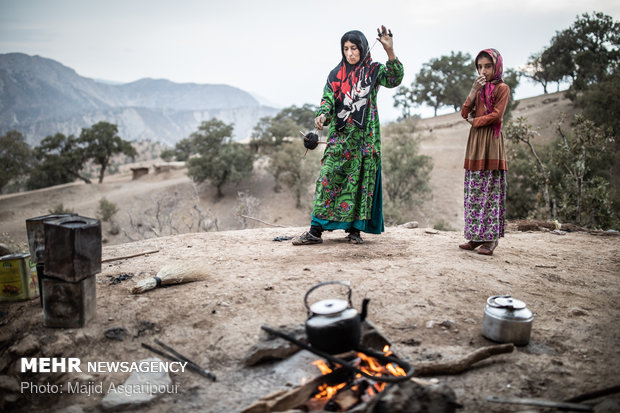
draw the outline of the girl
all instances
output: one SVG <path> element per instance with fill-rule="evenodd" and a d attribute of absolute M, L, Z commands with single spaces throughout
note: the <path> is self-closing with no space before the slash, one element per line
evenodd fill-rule
<path fill-rule="evenodd" d="M 464 235 L 468 242 L 458 246 L 462 249 L 473 250 L 479 247 L 478 254 L 492 255 L 498 244 L 499 238 L 504 236 L 505 222 L 506 180 L 507 165 L 501 128 L 503 116 L 510 97 L 510 88 L 502 81 L 503 63 L 501 55 L 496 49 L 484 49 L 475 57 L 475 64 L 479 75 L 475 80 L 467 99 L 462 107 L 461 116 L 472 125 L 467 144 L 464 165 L 465 170 L 464 189 Z"/>

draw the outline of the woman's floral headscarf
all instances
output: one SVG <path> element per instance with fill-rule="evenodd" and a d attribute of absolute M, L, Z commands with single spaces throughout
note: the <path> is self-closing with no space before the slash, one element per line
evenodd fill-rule
<path fill-rule="evenodd" d="M 485 106 L 485 114 L 491 114 L 495 105 L 495 99 L 493 92 L 497 84 L 503 83 L 502 74 L 503 76 L 503 60 L 501 54 L 496 49 L 490 48 L 480 51 L 476 57 L 475 62 L 476 70 L 478 65 L 478 61 L 480 57 L 486 57 L 485 54 L 491 57 L 494 68 L 493 76 L 491 80 L 484 85 L 480 92 L 480 96 Z M 501 130 L 501 119 L 494 126 L 494 135 L 497 139 Z"/>
<path fill-rule="evenodd" d="M 346 125 L 347 120 L 350 116 L 352 121 L 359 127 L 364 129 L 366 124 L 366 109 L 370 93 L 376 82 L 380 66 L 379 63 L 373 62 L 369 52 L 368 42 L 364 34 L 359 31 L 355 30 L 344 34 L 341 39 L 341 45 L 342 61 L 328 74 L 327 85 L 333 92 L 335 100 L 336 124 L 337 130 L 342 130 Z M 360 53 L 360 61 L 354 65 L 348 64 L 343 50 L 345 41 L 350 41 L 356 45 Z"/>

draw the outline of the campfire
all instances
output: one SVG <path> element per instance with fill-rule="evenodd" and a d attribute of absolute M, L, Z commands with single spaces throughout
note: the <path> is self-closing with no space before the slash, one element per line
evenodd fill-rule
<path fill-rule="evenodd" d="M 392 363 L 385 363 L 376 358 L 361 352 L 356 352 L 344 358 L 352 365 L 365 374 L 358 373 L 319 359 L 311 363 L 318 368 L 325 378 L 324 382 L 318 385 L 316 391 L 304 405 L 309 411 L 330 411 L 339 412 L 346 411 L 358 405 L 369 401 L 385 389 L 386 383 L 375 380 L 369 377 L 383 378 L 387 377 L 406 376 L 407 372 L 399 366 Z M 382 351 L 387 358 L 392 354 L 387 344 Z"/>
<path fill-rule="evenodd" d="M 303 356 L 299 361 L 304 360 L 297 368 L 304 370 L 306 379 L 292 389 L 280 389 L 264 396 L 243 410 L 242 413 L 266 413 L 292 411 L 316 412 L 328 411 L 356 413 L 387 412 L 403 412 L 402 407 L 417 406 L 419 412 L 435 411 L 454 412 L 458 405 L 454 391 L 447 385 L 414 377 L 414 371 L 420 375 L 455 374 L 467 369 L 473 363 L 494 354 L 509 352 L 503 348 L 498 347 L 480 349 L 454 364 L 449 363 L 413 366 L 391 353 L 389 340 L 367 319 L 363 324 L 362 345 L 351 351 L 335 355 L 322 352 L 302 341 L 305 335 L 304 325 L 280 326 L 287 334 L 268 326 L 260 327 L 267 333 L 246 355 L 246 366 L 253 366 L 261 362 L 286 359 L 301 348 L 321 358 Z M 294 363 L 286 368 L 295 368 Z"/>

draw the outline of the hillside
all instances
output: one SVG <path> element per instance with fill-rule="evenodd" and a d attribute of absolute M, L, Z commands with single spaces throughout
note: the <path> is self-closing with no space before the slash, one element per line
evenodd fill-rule
<path fill-rule="evenodd" d="M 274 179 L 265 169 L 265 159 L 256 163 L 256 172 L 251 181 L 243 183 L 239 187 L 227 186 L 225 199 L 217 200 L 214 190 L 207 184 L 194 186 L 183 168 L 160 174 L 154 173 L 153 162 L 143 162 L 138 165 L 125 165 L 119 174 L 106 177 L 103 183 L 87 185 L 80 182 L 34 191 L 0 196 L 0 228 L 16 242 L 25 243 L 24 221 L 28 218 L 43 215 L 60 203 L 84 216 L 96 216 L 99 200 L 103 197 L 119 206 L 120 211 L 115 218 L 124 232 L 117 235 L 106 234 L 106 239 L 111 245 L 155 236 L 154 231 L 137 231 L 137 220 L 145 224 L 153 224 L 152 216 L 157 206 L 165 207 L 166 213 L 173 213 L 178 227 L 176 231 L 168 225 L 159 229 L 160 235 L 172 235 L 178 232 L 197 231 L 198 207 L 205 218 L 217 224 L 217 229 L 222 230 L 263 227 L 260 222 L 249 220 L 242 221 L 235 212 L 243 203 L 237 192 L 242 192 L 258 201 L 249 215 L 272 224 L 291 226 L 307 225 L 313 187 L 309 186 L 302 209 L 296 209 L 293 197 L 288 191 L 273 193 Z M 462 162 L 469 126 L 457 113 L 421 120 L 414 127 L 421 140 L 421 152 L 433 158 L 434 166 L 431 178 L 432 196 L 420 209 L 411 212 L 408 219 L 418 221 L 421 226 L 430 227 L 442 222 L 446 228 L 461 230 L 463 221 Z M 561 112 L 569 113 L 573 110 L 569 100 L 562 98 L 560 93 L 521 100 L 513 116 L 525 116 L 541 129 L 540 142 L 549 142 L 554 136 L 554 125 Z M 150 168 L 150 173 L 134 181 L 129 166 L 145 166 Z M 317 152 L 310 152 L 305 162 L 314 162 L 318 168 Z M 213 224 L 208 230 L 217 230 Z"/>
<path fill-rule="evenodd" d="M 225 122 L 235 124 L 234 137 L 242 140 L 248 137 L 253 127 L 261 117 L 276 114 L 276 109 L 259 105 L 257 100 L 245 91 L 226 85 L 185 83 L 181 84 L 162 79 L 143 79 L 125 84 L 107 84 L 80 76 L 72 69 L 50 59 L 18 53 L 0 54 L 0 133 L 15 129 L 23 133 L 28 143 L 34 145 L 47 136 L 58 132 L 78 135 L 83 127 L 89 127 L 102 120 L 119 125 L 119 134 L 126 140 L 151 140 L 173 145 L 196 130 L 201 121 L 215 117 Z"/>

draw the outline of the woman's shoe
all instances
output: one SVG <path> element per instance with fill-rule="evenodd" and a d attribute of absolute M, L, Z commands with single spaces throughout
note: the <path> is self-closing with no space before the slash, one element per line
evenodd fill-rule
<path fill-rule="evenodd" d="M 483 246 L 478 250 L 478 254 L 486 255 L 490 256 L 493 255 L 493 250 L 497 247 L 498 243 L 497 239 L 496 241 L 489 242 L 485 242 Z"/>
<path fill-rule="evenodd" d="M 362 244 L 365 242 L 364 241 L 361 237 L 360 233 L 358 232 L 351 232 L 347 237 L 350 243 L 355 244 Z"/>
<path fill-rule="evenodd" d="M 308 232 L 304 232 L 304 233 L 297 237 L 293 238 L 292 243 L 294 245 L 306 245 L 319 244 L 323 242 L 322 238 L 321 237 L 317 237 L 313 235 Z"/>
<path fill-rule="evenodd" d="M 473 250 L 483 244 L 485 243 L 483 242 L 473 241 L 469 241 L 469 242 L 462 244 L 459 245 L 459 248 L 466 250 Z"/>

